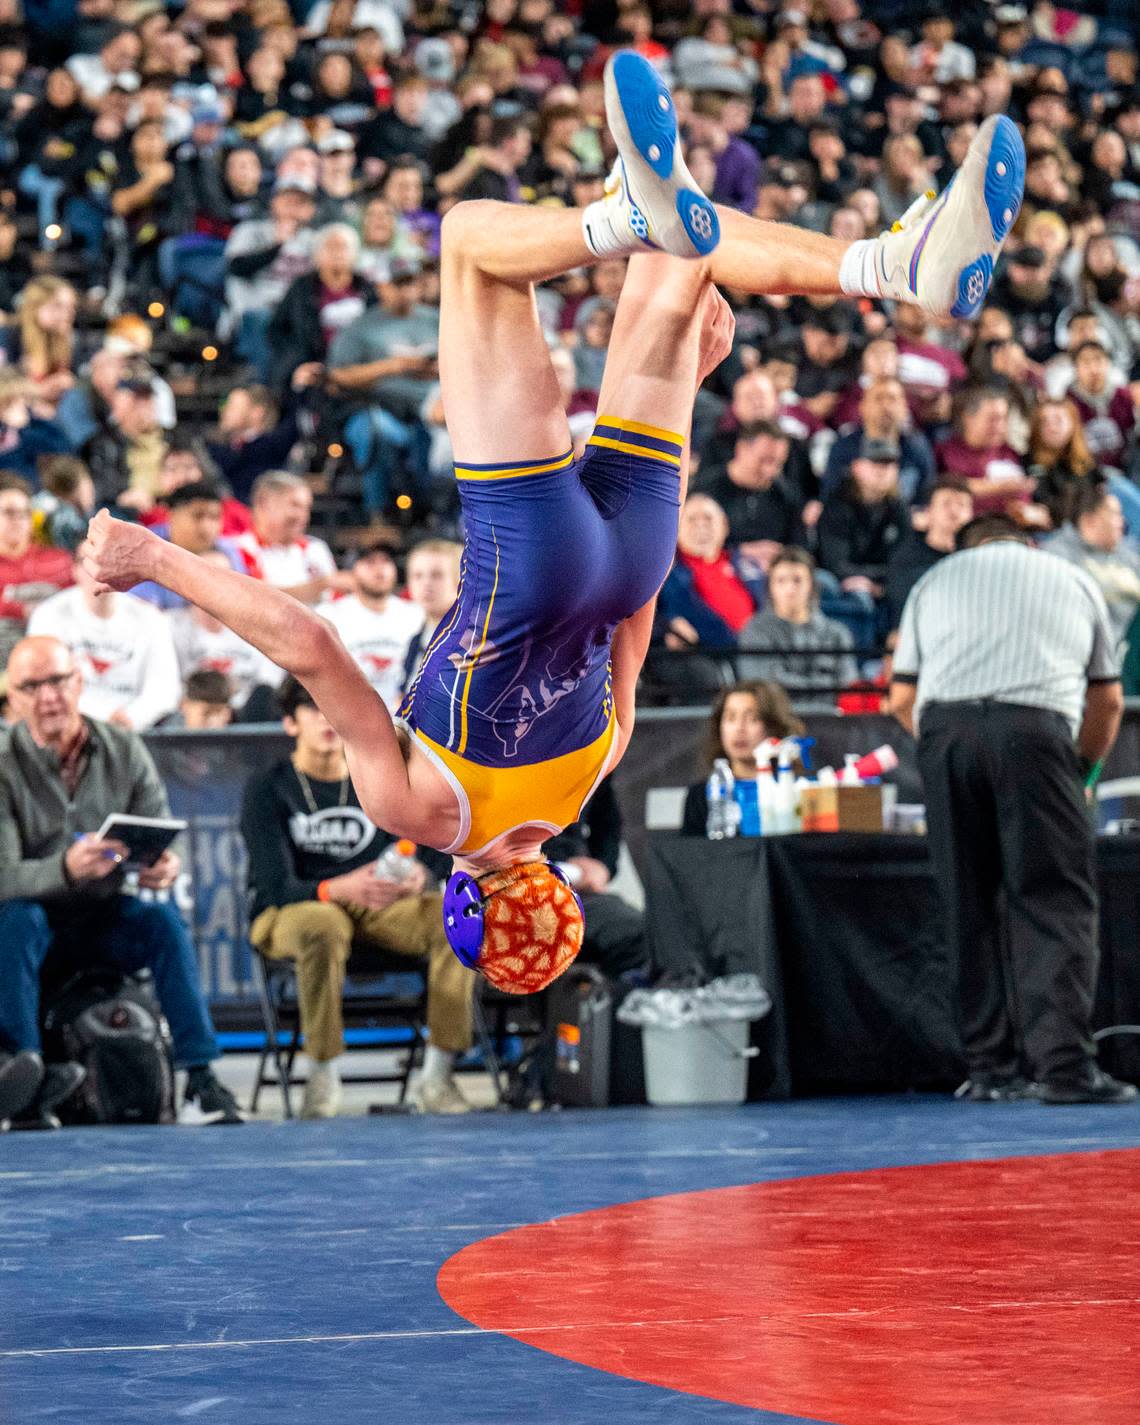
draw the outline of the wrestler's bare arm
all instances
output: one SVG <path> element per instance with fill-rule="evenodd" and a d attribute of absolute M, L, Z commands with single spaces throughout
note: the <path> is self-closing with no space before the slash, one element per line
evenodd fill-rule
<path fill-rule="evenodd" d="M 92 523 L 82 553 L 84 567 L 93 578 L 110 588 L 124 590 L 149 579 L 164 586 L 222 621 L 230 629 L 300 681 L 311 692 L 319 708 L 343 738 L 358 796 L 371 818 L 390 831 L 414 834 L 407 822 L 422 817 L 414 808 L 407 758 L 388 711 L 329 624 L 291 596 L 260 581 L 210 564 L 135 525 L 115 520 L 103 510 Z"/>

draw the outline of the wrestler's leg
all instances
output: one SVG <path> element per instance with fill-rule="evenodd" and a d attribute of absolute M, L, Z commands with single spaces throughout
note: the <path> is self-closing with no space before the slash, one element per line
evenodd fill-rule
<path fill-rule="evenodd" d="M 722 235 L 717 249 L 702 263 L 716 284 L 757 295 L 841 295 L 840 266 L 850 244 L 813 231 L 749 217 L 736 210 L 718 207 Z"/>
<path fill-rule="evenodd" d="M 731 318 L 718 298 L 708 276 L 709 262 L 687 261 L 659 254 L 638 254 L 631 259 L 617 307 L 598 404 L 599 428 L 609 421 L 633 423 L 677 437 L 682 444 L 680 500 L 684 500 L 688 466 L 688 439 L 696 390 L 707 371 L 720 362 L 727 351 L 712 352 L 709 344 L 718 338 L 713 328 L 718 319 L 727 329 L 719 334 L 722 343 L 731 341 Z"/>
<path fill-rule="evenodd" d="M 956 175 L 939 196 L 932 191 L 915 201 L 889 233 L 848 245 L 798 232 L 793 255 L 782 250 L 789 238 L 777 227 L 713 209 L 695 187 L 680 150 L 675 108 L 666 86 L 651 65 L 636 53 L 621 50 L 607 61 L 604 83 L 607 120 L 621 159 L 613 182 L 590 224 L 591 247 L 629 248 L 631 238 L 642 236 L 679 257 L 709 256 L 714 278 L 753 293 L 831 293 L 914 302 L 933 314 L 971 317 L 979 309 L 993 276 L 995 262 L 1020 208 L 1025 166 L 1024 144 L 1016 127 L 1006 116 L 991 116 L 981 125 Z"/>
<path fill-rule="evenodd" d="M 582 234 L 582 212 L 480 201 L 457 204 L 443 224 L 440 366 L 444 405 L 458 464 L 558 457 L 571 443 L 535 306 L 532 284 L 595 262 Z M 650 320 L 657 336 L 640 385 L 649 403 L 670 383 L 669 372 L 681 346 L 691 353 L 681 358 L 692 366 L 697 360 L 695 298 L 709 278 L 749 293 L 839 294 L 839 266 L 848 244 L 786 225 L 763 222 L 721 210 L 721 244 L 708 258 L 687 262 L 648 252 L 633 257 L 611 342 L 610 364 L 616 363 L 610 390 L 629 364 L 621 354 L 628 341 L 631 357 L 643 344 L 640 322 Z M 687 377 L 677 371 L 675 390 L 684 393 Z M 647 423 L 669 427 L 667 419 L 651 420 Z"/>
<path fill-rule="evenodd" d="M 442 233 L 439 365 L 443 402 L 457 465 L 550 460 L 568 452 L 571 442 L 560 394 L 537 313 L 532 283 L 591 260 L 581 232 L 580 214 L 480 201 L 460 203 L 445 216 Z"/>

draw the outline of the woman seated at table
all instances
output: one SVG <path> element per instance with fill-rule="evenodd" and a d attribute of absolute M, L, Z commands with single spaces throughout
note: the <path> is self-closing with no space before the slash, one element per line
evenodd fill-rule
<path fill-rule="evenodd" d="M 777 683 L 750 679 L 721 690 L 712 707 L 705 750 L 705 761 L 709 770 L 718 758 L 728 759 L 736 780 L 755 780 L 759 776 L 754 750 L 767 739 L 803 735 L 805 724 L 793 713 L 787 694 Z M 707 820 L 706 782 L 702 780 L 691 785 L 686 796 L 682 828 L 683 834 L 705 836 Z"/>

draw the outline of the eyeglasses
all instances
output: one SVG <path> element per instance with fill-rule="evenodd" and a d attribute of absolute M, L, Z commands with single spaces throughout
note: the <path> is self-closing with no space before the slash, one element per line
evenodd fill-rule
<path fill-rule="evenodd" d="M 74 677 L 76 670 L 72 669 L 67 672 L 54 675 L 36 680 L 30 680 L 17 684 L 12 685 L 11 691 L 29 697 L 33 697 L 40 691 L 46 688 L 56 692 L 62 691 Z"/>

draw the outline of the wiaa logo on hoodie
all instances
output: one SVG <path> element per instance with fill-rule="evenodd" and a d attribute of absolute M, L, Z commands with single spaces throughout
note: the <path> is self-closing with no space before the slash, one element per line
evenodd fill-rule
<path fill-rule="evenodd" d="M 321 809 L 314 814 L 299 812 L 289 818 L 289 832 L 294 845 L 300 850 L 337 859 L 350 859 L 366 849 L 376 836 L 377 830 L 360 808 L 348 806 Z"/>

